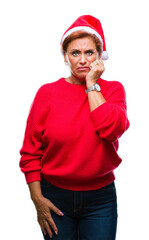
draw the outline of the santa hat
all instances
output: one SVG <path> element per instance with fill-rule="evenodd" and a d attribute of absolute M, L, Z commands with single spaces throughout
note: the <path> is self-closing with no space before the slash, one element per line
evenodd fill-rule
<path fill-rule="evenodd" d="M 88 33 L 96 35 L 100 41 L 102 45 L 101 58 L 103 60 L 107 60 L 109 56 L 108 57 L 108 52 L 106 51 L 106 47 L 104 35 L 101 23 L 100 22 L 98 19 L 90 15 L 84 15 L 82 16 L 81 16 L 76 20 L 75 21 L 65 32 L 62 37 L 61 42 L 61 49 L 62 47 L 63 41 L 71 34 L 74 32 L 79 31 L 84 31 Z"/>

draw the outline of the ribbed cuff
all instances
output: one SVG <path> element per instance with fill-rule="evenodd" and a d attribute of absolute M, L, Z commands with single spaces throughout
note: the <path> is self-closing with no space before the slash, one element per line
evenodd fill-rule
<path fill-rule="evenodd" d="M 27 184 L 35 181 L 41 181 L 41 175 L 40 171 L 33 171 L 35 172 L 31 172 L 25 173 L 25 176 Z"/>

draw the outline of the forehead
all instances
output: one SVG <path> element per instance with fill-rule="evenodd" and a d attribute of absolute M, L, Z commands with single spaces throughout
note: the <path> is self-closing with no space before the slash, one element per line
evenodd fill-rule
<path fill-rule="evenodd" d="M 69 51 L 72 49 L 86 50 L 87 49 L 96 49 L 96 47 L 95 43 L 92 38 L 88 37 L 84 37 L 86 38 L 82 38 L 76 39 L 70 42 L 67 49 Z"/>

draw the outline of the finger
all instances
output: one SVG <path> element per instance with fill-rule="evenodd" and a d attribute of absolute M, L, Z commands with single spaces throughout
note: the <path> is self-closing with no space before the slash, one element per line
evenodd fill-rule
<path fill-rule="evenodd" d="M 100 69 L 101 73 L 102 72 L 105 70 L 103 61 L 102 60 L 101 58 L 100 60 L 98 60 L 94 61 L 95 67 L 99 69 Z"/>
<path fill-rule="evenodd" d="M 96 68 L 98 68 L 102 65 L 101 64 L 100 62 L 96 60 L 96 61 L 93 62 L 93 66 Z"/>
<path fill-rule="evenodd" d="M 53 235 L 50 227 L 47 221 L 44 220 L 43 223 L 46 230 L 50 237 L 51 238 L 52 238 L 52 234 Z"/>
<path fill-rule="evenodd" d="M 57 208 L 54 204 L 51 204 L 50 209 L 58 215 L 60 216 L 64 216 L 64 215 L 61 210 Z"/>
<path fill-rule="evenodd" d="M 45 236 L 47 233 L 46 229 L 42 221 L 38 219 L 38 222 Z"/>
<path fill-rule="evenodd" d="M 105 68 L 104 64 L 102 60 L 100 60 L 100 62 L 101 70 L 104 71 L 105 69 Z"/>
<path fill-rule="evenodd" d="M 89 67 L 91 71 L 92 70 L 95 70 L 96 68 L 96 64 L 93 62 L 92 62 Z"/>
<path fill-rule="evenodd" d="M 97 60 L 93 62 L 97 65 L 101 64 L 100 63 L 100 62 L 101 61 Z"/>
<path fill-rule="evenodd" d="M 104 66 L 104 63 L 102 59 L 101 58 L 98 60 L 101 65 Z"/>
<path fill-rule="evenodd" d="M 91 62 L 89 66 L 90 67 L 94 66 L 93 65 L 93 62 Z"/>
<path fill-rule="evenodd" d="M 51 216 L 48 220 L 48 221 L 50 225 L 54 231 L 56 235 L 58 234 L 58 230 L 56 226 L 54 221 L 53 220 Z"/>

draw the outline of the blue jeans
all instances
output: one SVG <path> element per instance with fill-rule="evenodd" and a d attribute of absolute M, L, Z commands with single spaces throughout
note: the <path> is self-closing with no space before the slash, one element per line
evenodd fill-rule
<path fill-rule="evenodd" d="M 50 212 L 56 225 L 58 229 L 58 236 L 53 231 L 53 235 L 52 239 L 57 240 L 116 240 L 117 215 L 117 199 L 115 186 L 114 182 L 102 188 L 97 190 L 87 191 L 72 191 L 59 188 L 53 185 L 42 178 L 41 185 L 42 192 L 43 196 L 50 200 L 53 204 L 61 210 L 65 214 L 62 217 L 57 215 L 53 212 Z M 50 240 L 48 233 L 43 239 Z"/>

